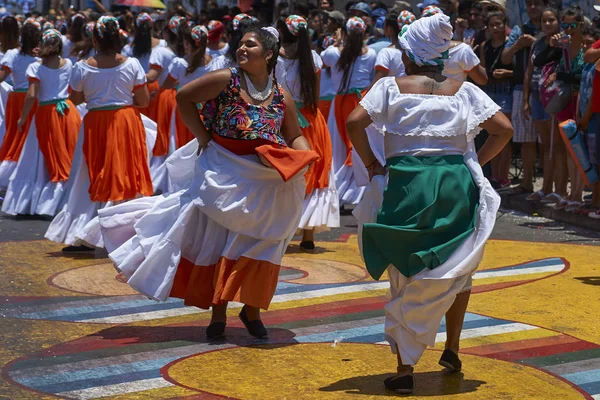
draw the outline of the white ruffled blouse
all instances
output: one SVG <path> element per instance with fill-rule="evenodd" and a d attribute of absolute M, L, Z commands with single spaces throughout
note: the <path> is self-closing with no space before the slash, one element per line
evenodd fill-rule
<path fill-rule="evenodd" d="M 481 130 L 480 125 L 499 111 L 500 107 L 485 93 L 472 83 L 465 82 L 454 96 L 419 94 L 402 94 L 394 77 L 387 77 L 379 80 L 359 103 L 368 113 L 373 123 L 368 131 L 370 143 L 380 162 L 384 152 L 385 159 L 400 155 L 465 154 L 471 142 Z"/>

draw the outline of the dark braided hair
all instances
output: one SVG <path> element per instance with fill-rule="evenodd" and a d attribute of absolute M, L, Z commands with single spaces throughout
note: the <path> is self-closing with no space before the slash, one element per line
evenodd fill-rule
<path fill-rule="evenodd" d="M 247 30 L 255 26 L 251 18 L 245 18 L 238 22 L 239 24 L 236 30 L 234 27 L 233 22 L 230 22 L 227 29 L 227 34 L 229 46 L 230 46 L 226 55 L 229 60 L 236 61 L 236 52 L 239 47 L 239 43 Z"/>
<path fill-rule="evenodd" d="M 352 30 L 348 31 L 344 30 L 346 37 L 343 49 L 340 54 L 340 57 L 335 66 L 344 73 L 338 90 L 338 94 L 346 93 L 350 88 L 348 87 L 351 79 L 351 75 L 356 59 L 361 56 L 365 37 L 365 33 L 357 30 Z"/>
<path fill-rule="evenodd" d="M 38 47 L 40 43 L 41 39 L 41 32 L 37 27 L 32 24 L 25 24 L 21 31 L 21 47 L 20 54 L 26 55 L 33 56 L 34 49 Z"/>

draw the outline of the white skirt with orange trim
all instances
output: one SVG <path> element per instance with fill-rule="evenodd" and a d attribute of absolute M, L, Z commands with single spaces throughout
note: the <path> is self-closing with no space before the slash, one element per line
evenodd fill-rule
<path fill-rule="evenodd" d="M 172 155 L 170 166 L 181 173 L 171 181 L 176 186 L 189 187 L 169 195 L 138 199 L 99 211 L 99 218 L 105 245 L 114 264 L 128 279 L 129 286 L 155 300 L 164 301 L 171 297 L 185 298 L 186 304 L 204 308 L 227 301 L 235 301 L 267 309 L 275 289 L 277 276 L 283 255 L 297 228 L 305 195 L 305 182 L 302 171 L 284 183 L 277 170 L 263 166 L 256 156 L 238 156 L 212 141 L 199 157 L 195 155 L 197 144 L 192 141 Z"/>
<path fill-rule="evenodd" d="M 335 184 L 339 198 L 339 206 L 350 205 L 357 205 L 360 201 L 364 192 L 364 187 L 358 185 L 356 181 L 353 165 L 349 165 L 345 164 L 347 156 L 347 151 L 346 146 L 341 138 L 337 125 L 335 113 L 335 102 L 339 99 L 335 98 L 329 116 L 327 123 L 332 142 L 332 167 L 335 177 Z"/>
<path fill-rule="evenodd" d="M 113 202 L 95 202 L 91 200 L 89 192 L 90 182 L 88 168 L 84 158 L 83 150 L 84 138 L 84 125 L 82 124 L 77 142 L 77 146 L 74 153 L 70 175 L 66 185 L 65 192 L 60 210 L 50 225 L 45 235 L 46 238 L 52 241 L 69 245 L 86 245 L 99 248 L 104 247 L 97 216 L 100 209 L 114 205 Z M 150 162 L 156 137 L 156 124 L 142 113 L 141 117 L 145 128 L 148 157 L 148 162 Z"/>
<path fill-rule="evenodd" d="M 169 132 L 169 141 L 168 154 L 165 156 L 152 156 L 149 166 L 155 193 L 165 193 L 169 192 L 169 181 L 166 160 L 177 150 L 176 133 L 173 128 L 174 126 L 174 113 L 172 114 Z M 150 122 L 154 123 L 151 119 L 146 119 Z"/>

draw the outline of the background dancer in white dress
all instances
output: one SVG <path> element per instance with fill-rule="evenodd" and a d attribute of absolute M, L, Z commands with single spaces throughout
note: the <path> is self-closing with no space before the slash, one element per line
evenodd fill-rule
<path fill-rule="evenodd" d="M 312 149 L 319 153 L 320 159 L 314 162 L 305 175 L 306 183 L 306 193 L 299 228 L 303 230 L 303 235 L 300 247 L 305 250 L 311 251 L 315 250 L 314 237 L 315 231 L 322 231 L 330 228 L 339 227 L 339 202 L 332 167 L 332 149 L 331 140 L 325 119 L 318 108 L 319 95 L 318 90 L 322 61 L 318 54 L 311 50 L 307 21 L 302 17 L 295 15 L 291 15 L 284 19 L 280 19 L 277 24 L 282 40 L 282 45 L 276 69 L 277 80 L 293 97 L 298 112 L 299 122 L 303 135 L 309 143 Z"/>
<path fill-rule="evenodd" d="M 211 20 L 207 25 L 208 35 L 207 52 L 211 57 L 215 58 L 228 53 L 229 49 L 229 44 L 223 41 L 223 36 L 225 32 L 225 25 L 220 21 L 215 20 Z"/>
<path fill-rule="evenodd" d="M 378 53 L 375 65 L 375 77 L 372 84 L 374 84 L 380 79 L 387 76 L 401 77 L 406 75 L 404 65 L 402 61 L 402 53 L 399 47 L 398 36 L 402 28 L 416 21 L 416 16 L 409 11 L 404 10 L 398 15 L 391 13 L 386 16 L 384 27 L 384 31 L 386 35 L 392 43 L 389 47 L 383 49 Z"/>
<path fill-rule="evenodd" d="M 245 31 L 254 25 L 253 19 L 248 15 L 243 13 L 235 16 L 228 27 L 227 34 L 229 46 L 228 52 L 224 55 L 214 58 L 214 68 L 219 69 L 232 67 L 237 65 L 237 58 L 236 53 L 241 39 L 245 33 Z"/>
<path fill-rule="evenodd" d="M 496 104 L 475 85 L 450 79 L 442 75 L 442 66 L 447 55 L 453 33 L 448 16 L 440 14 L 414 22 L 400 39 L 407 76 L 402 78 L 386 77 L 377 82 L 349 117 L 348 129 L 356 150 L 366 165 L 371 179 L 369 190 L 354 212 L 360 223 L 359 241 L 367 269 L 376 280 L 387 270 L 390 282 L 392 299 L 386 306 L 385 336 L 398 359 L 397 375 L 385 380 L 385 387 L 399 393 L 411 393 L 414 387 L 413 366 L 418 362 L 427 346 L 433 346 L 441 319 L 446 314 L 447 335 L 446 348 L 439 363 L 455 372 L 463 367 L 458 356 L 460 335 L 471 288 L 471 277 L 482 258 L 485 243 L 492 231 L 500 199 L 484 176 L 479 163 L 485 164 L 498 154 L 512 136 L 512 125 Z M 372 123 L 385 138 L 386 167 L 380 164 L 371 150 L 365 129 Z M 476 155 L 473 140 L 482 128 L 491 135 Z"/>
<path fill-rule="evenodd" d="M 34 52 L 39 45 L 41 39 L 40 24 L 35 21 L 25 23 L 21 30 L 20 43 L 20 48 L 10 49 L 1 60 L 0 82 L 4 82 L 10 75 L 13 85 L 13 89 L 8 96 L 6 108 L 5 120 L 6 132 L 0 150 L 0 190 L 8 187 L 9 180 L 16 167 L 35 115 L 36 107 L 33 107 L 26 122 L 20 128 L 17 126 L 25 100 L 29 85 L 26 71 L 29 65 L 37 61 Z"/>
<path fill-rule="evenodd" d="M 97 21 L 94 33 L 94 41 L 97 54 L 88 60 L 78 62 L 74 67 L 70 83 L 72 90 L 70 98 L 76 105 L 85 102 L 88 110 L 83 122 L 83 138 L 79 138 L 76 152 L 84 155 L 86 159 L 76 163 L 74 159 L 69 181 L 72 185 L 64 207 L 51 223 L 45 235 L 47 239 L 70 245 L 62 250 L 67 253 L 73 253 L 94 250 L 89 246 L 104 247 L 99 230 L 85 226 L 96 217 L 98 209 L 111 204 L 154 194 L 148 166 L 148 149 L 154 143 L 150 143 L 139 112 L 134 106 L 145 107 L 149 101 L 144 72 L 137 59 L 124 57 L 119 53 L 121 48 L 117 18 L 104 16 Z"/>
<path fill-rule="evenodd" d="M 76 45 L 85 39 L 84 30 L 85 25 L 88 21 L 86 16 L 80 13 L 76 13 L 69 18 L 68 27 L 68 33 L 62 37 L 63 43 L 63 52 L 62 57 L 70 60 L 74 65 L 79 59 L 78 49 L 76 49 Z"/>
<path fill-rule="evenodd" d="M 276 84 L 272 76 L 279 51 L 275 28 L 251 29 L 242 38 L 237 54 L 240 68 L 224 69 L 207 74 L 182 88 L 177 95 L 180 114 L 198 141 L 187 144 L 199 150 L 193 181 L 188 189 L 168 195 L 136 200 L 102 210 L 100 220 L 109 256 L 133 288 L 155 299 L 165 301 L 169 297 L 184 298 L 186 304 L 212 310 L 212 318 L 205 334 L 210 338 L 222 336 L 225 332 L 227 303 L 232 300 L 245 304 L 239 316 L 251 335 L 261 338 L 268 334 L 260 319 L 260 308 L 267 309 L 275 292 L 282 257 L 297 228 L 305 192 L 304 172 L 307 164 L 319 156 L 311 151 L 301 151 L 309 148 L 307 141 L 302 137 L 292 97 Z M 198 114 L 197 103 L 203 103 L 203 122 Z M 273 154 L 286 155 L 278 160 Z"/>
<path fill-rule="evenodd" d="M 341 208 L 345 205 L 356 205 L 360 200 L 364 191 L 364 187 L 359 187 L 355 180 L 352 164 L 352 146 L 346 131 L 345 122 L 348 116 L 358 103 L 364 90 L 370 86 L 371 78 L 376 59 L 376 52 L 364 45 L 365 34 L 367 26 L 361 18 L 353 17 L 346 22 L 345 29 L 339 32 L 335 46 L 331 46 L 321 53 L 324 64 L 331 68 L 332 81 L 337 93 L 328 120 L 328 127 L 332 138 L 333 158 L 333 166 L 338 194 Z"/>
<path fill-rule="evenodd" d="M 13 16 L 6 16 L 0 20 L 0 66 L 1 64 L 1 60 L 8 51 L 19 47 L 19 27 L 18 22 Z M 6 121 L 5 119 L 8 96 L 13 89 L 12 85 L 12 81 L 9 76 L 5 81 L 0 83 L 0 145 L 1 147 L 6 131 Z"/>
<path fill-rule="evenodd" d="M 35 62 L 29 65 L 26 72 L 29 82 L 29 88 L 18 124 L 19 129 L 27 123 L 28 116 L 35 105 L 39 101 L 35 117 L 35 123 L 27 137 L 20 159 L 10 181 L 2 207 L 2 211 L 8 214 L 32 214 L 55 216 L 62 201 L 70 171 L 73 156 L 81 122 L 81 118 L 75 105 L 69 100 L 69 84 L 73 66 L 70 60 L 61 58 L 62 50 L 62 36 L 57 30 L 51 29 L 44 32 L 39 54 L 42 62 Z"/>

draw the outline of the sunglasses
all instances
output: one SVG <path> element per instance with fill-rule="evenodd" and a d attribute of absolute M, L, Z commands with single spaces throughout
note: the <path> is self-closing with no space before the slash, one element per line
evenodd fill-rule
<path fill-rule="evenodd" d="M 561 27 L 563 30 L 570 29 L 576 29 L 579 25 L 579 23 L 578 22 L 574 22 L 572 23 L 561 23 Z"/>

